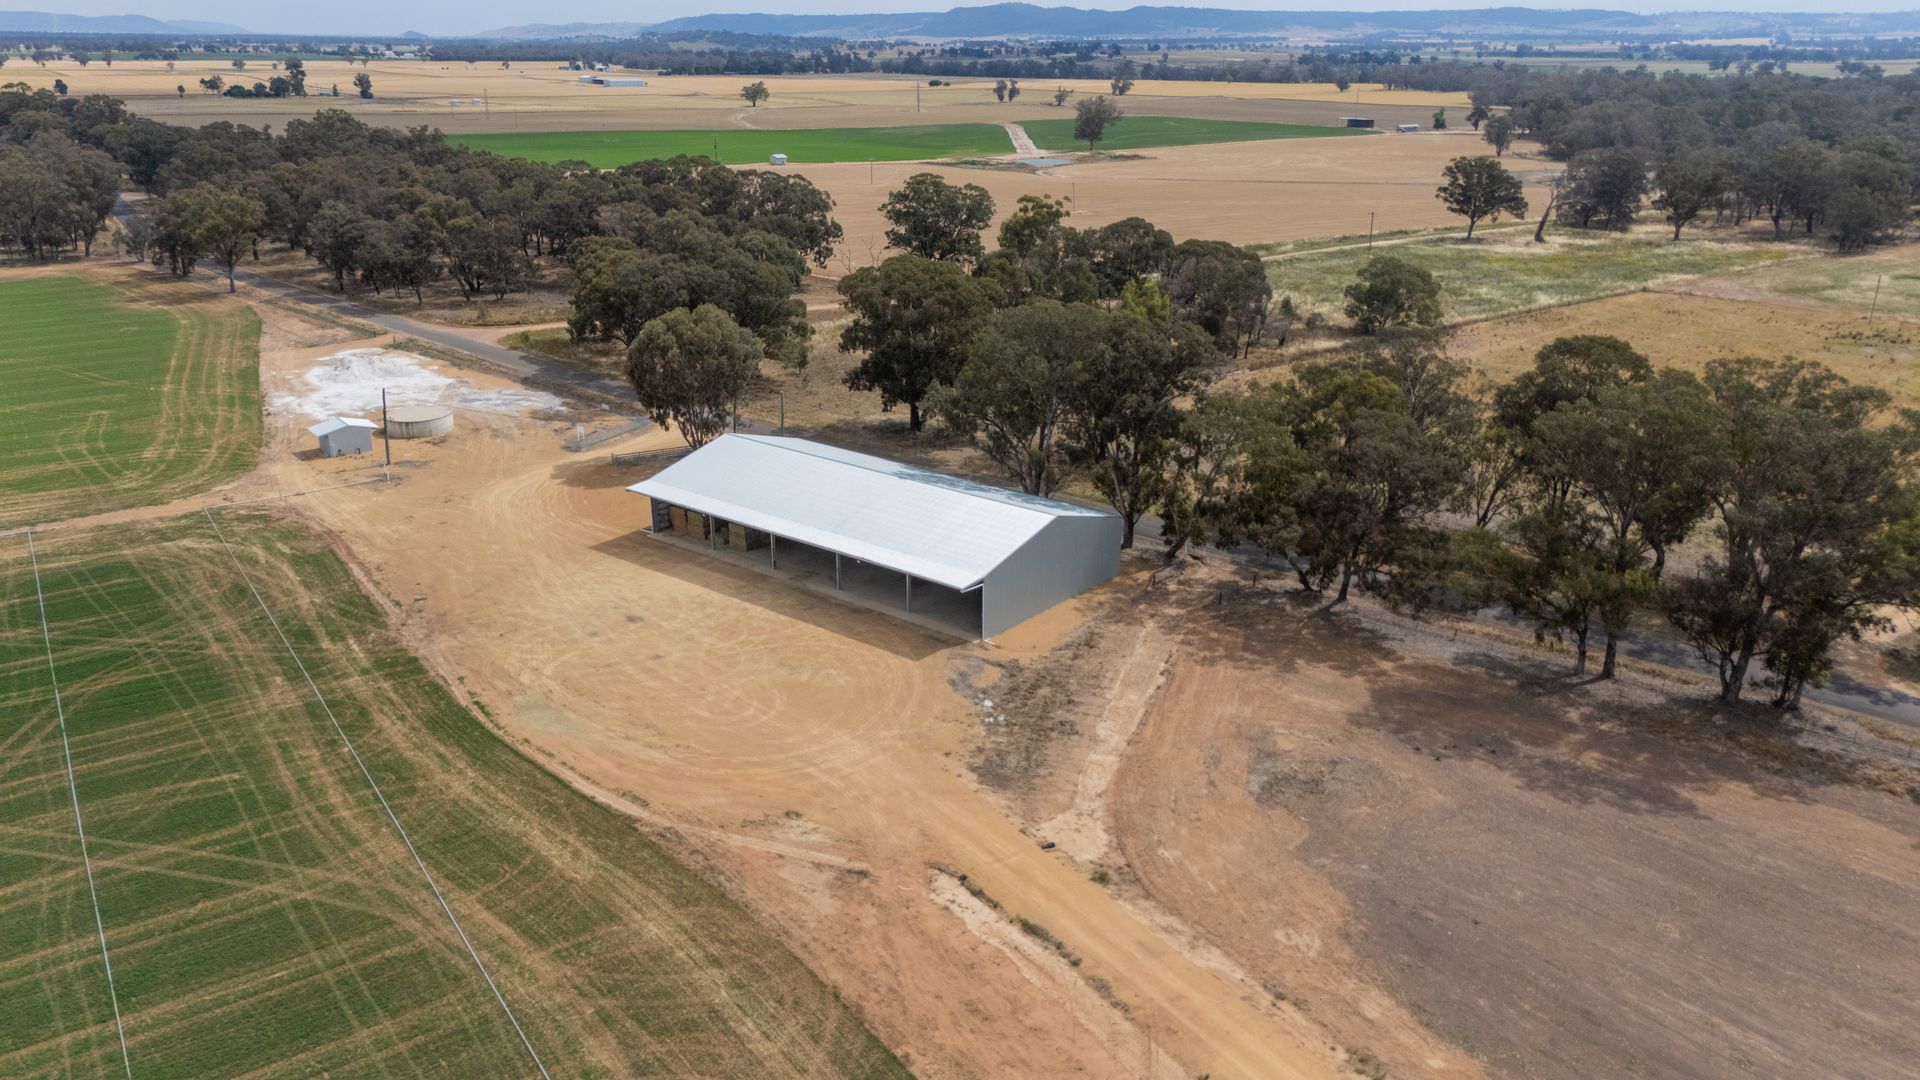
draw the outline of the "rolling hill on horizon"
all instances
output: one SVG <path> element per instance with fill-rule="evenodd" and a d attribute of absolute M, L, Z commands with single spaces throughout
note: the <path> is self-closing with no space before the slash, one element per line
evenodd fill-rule
<path fill-rule="evenodd" d="M 0 11 L 0 32 L 35 33 L 166 34 L 232 34 L 248 32 L 247 28 L 228 23 L 193 20 L 162 20 L 143 15 L 130 14 L 103 16 L 87 16 L 38 11 Z"/>
<path fill-rule="evenodd" d="M 849 39 L 1042 37 L 1091 38 L 1239 36 L 1336 33 L 1355 36 L 1406 34 L 1475 37 L 1522 36 L 1527 38 L 1678 35 L 1767 36 L 1784 31 L 1800 35 L 1920 33 L 1920 11 L 1877 13 L 1682 12 L 1647 14 L 1607 9 L 1538 9 L 1514 6 L 1448 10 L 1343 11 L 1325 10 L 1253 10 L 1168 6 L 1140 6 L 1119 10 L 1040 6 L 1028 3 L 1001 3 L 936 11 L 818 15 L 753 12 L 691 15 L 654 24 L 646 30 L 657 33 L 705 31 Z"/>

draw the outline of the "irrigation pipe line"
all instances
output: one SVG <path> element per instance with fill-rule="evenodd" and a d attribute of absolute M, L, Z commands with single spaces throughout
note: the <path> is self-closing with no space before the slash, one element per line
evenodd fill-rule
<path fill-rule="evenodd" d="M 524 1046 L 543 1080 L 552 1080 L 536 1050 L 468 937 L 397 816 L 311 675 L 225 538 L 209 508 L 203 508 L 203 512 L 222 544 L 232 563 L 272 626 L 319 702 L 337 734 L 389 818 L 461 942 Z"/>
<path fill-rule="evenodd" d="M 282 492 L 275 495 L 217 504 L 217 508 L 236 508 L 282 501 L 291 497 L 304 496 L 368 484 L 388 482 L 391 478 L 384 476 L 351 481 L 324 487 Z M 203 510 L 209 508 L 203 505 Z"/>
<path fill-rule="evenodd" d="M 25 529 L 37 600 L 63 751 L 66 773 L 82 858 L 100 946 L 107 985 L 112 1006 L 125 1075 L 132 1080 L 131 1065 L 109 957 L 107 941 L 85 837 L 62 700 L 60 693 L 42 587 L 31 530 Z"/>

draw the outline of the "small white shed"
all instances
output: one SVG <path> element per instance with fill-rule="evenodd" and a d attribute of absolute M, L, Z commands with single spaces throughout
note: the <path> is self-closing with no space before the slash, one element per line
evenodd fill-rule
<path fill-rule="evenodd" d="M 782 166 L 788 164 L 788 155 L 783 153 L 775 153 L 770 156 L 770 164 L 777 166 Z"/>
<path fill-rule="evenodd" d="M 372 433 L 378 426 L 375 422 L 357 417 L 333 417 L 309 427 L 308 431 L 317 437 L 319 449 L 323 457 L 334 457 L 371 452 L 372 446 Z"/>

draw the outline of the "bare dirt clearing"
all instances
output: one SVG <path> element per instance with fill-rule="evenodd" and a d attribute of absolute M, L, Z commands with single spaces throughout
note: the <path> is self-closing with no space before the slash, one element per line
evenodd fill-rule
<path fill-rule="evenodd" d="M 1693 699 L 1650 688 L 1582 691 L 1513 649 L 1412 629 L 1413 643 L 1385 638 L 1348 613 L 1329 618 L 1294 594 L 1259 600 L 1216 585 L 1186 598 L 1170 634 L 1179 644 L 1113 787 L 1113 832 L 1126 869 L 1141 891 L 1353 1047 L 1378 1056 L 1392 1076 L 1471 1075 L 1469 1053 L 1501 1076 L 1911 1076 L 1920 1051 L 1920 1020 L 1906 960 L 1920 949 L 1920 819 L 1911 800 L 1789 768 L 1770 772 L 1726 747 L 1682 747 L 1649 726 L 1709 722 Z"/>

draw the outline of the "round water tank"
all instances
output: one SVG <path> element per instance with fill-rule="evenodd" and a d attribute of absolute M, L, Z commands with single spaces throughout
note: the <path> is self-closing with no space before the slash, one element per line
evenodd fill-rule
<path fill-rule="evenodd" d="M 399 439 L 424 438 L 448 434 L 452 431 L 454 422 L 452 408 L 442 405 L 407 405 L 390 409 L 386 416 L 386 433 L 390 438 Z"/>

